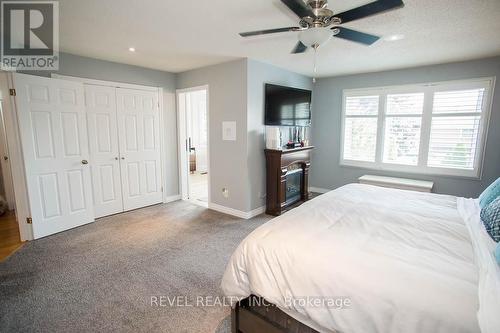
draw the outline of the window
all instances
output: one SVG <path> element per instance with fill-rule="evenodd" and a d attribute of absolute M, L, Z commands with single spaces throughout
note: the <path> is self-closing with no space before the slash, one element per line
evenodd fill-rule
<path fill-rule="evenodd" d="M 351 160 L 374 162 L 375 161 L 377 133 L 378 104 L 379 100 L 379 96 L 362 96 L 358 97 L 346 97 L 345 122 L 344 151 L 344 158 Z"/>
<path fill-rule="evenodd" d="M 411 165 L 417 165 L 418 161 L 424 98 L 424 93 L 408 93 L 406 94 L 393 94 L 387 95 L 387 108 L 385 120 L 385 126 L 383 163 L 387 163 Z"/>
<path fill-rule="evenodd" d="M 480 165 L 490 105 L 490 93 L 494 79 L 475 80 L 370 89 L 344 90 L 343 115 L 343 135 L 341 164 L 369 168 L 417 173 L 440 174 L 470 177 L 478 177 L 480 173 Z"/>

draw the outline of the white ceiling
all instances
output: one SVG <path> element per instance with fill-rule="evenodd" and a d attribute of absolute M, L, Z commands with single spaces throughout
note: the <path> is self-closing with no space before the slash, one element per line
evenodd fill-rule
<path fill-rule="evenodd" d="M 307 75 L 313 76 L 313 52 L 295 55 L 289 53 L 297 41 L 297 33 L 293 32 L 244 39 L 239 36 L 239 32 L 298 25 L 298 18 L 278 0 L 142 0 L 60 0 L 60 44 L 63 52 L 168 71 L 179 72 L 242 57 L 252 58 Z M 346 27 L 383 36 L 403 33 L 407 38 L 394 42 L 380 41 L 369 47 L 335 38 L 320 48 L 318 55 L 318 76 L 327 76 L 377 71 L 464 60 L 500 55 L 500 0 L 404 0 L 406 6 L 402 9 L 348 23 Z M 371 2 L 371 0 L 330 0 L 329 8 L 337 13 Z M 127 50 L 132 46 L 137 50 L 134 54 Z"/>

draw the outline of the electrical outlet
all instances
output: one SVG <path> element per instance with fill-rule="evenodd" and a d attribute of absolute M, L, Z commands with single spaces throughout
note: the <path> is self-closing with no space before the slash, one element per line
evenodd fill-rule
<path fill-rule="evenodd" d="M 229 196 L 229 189 L 227 188 L 223 188 L 222 191 L 223 196 L 226 198 L 230 197 Z"/>

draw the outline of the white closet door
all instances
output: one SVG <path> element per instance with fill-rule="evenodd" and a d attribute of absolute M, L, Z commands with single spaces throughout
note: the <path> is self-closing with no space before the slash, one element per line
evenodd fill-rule
<path fill-rule="evenodd" d="M 89 139 L 89 143 L 94 204 L 95 216 L 96 218 L 121 212 L 124 210 L 123 205 L 119 155 L 116 100 L 116 89 L 113 87 L 90 85 L 85 85 L 85 94 Z"/>
<path fill-rule="evenodd" d="M 158 93 L 132 89 L 116 88 L 118 119 L 118 126 L 121 163 L 122 188 L 124 208 L 128 210 L 155 204 L 162 202 L 161 183 L 160 154 L 159 115 L 158 100 Z"/>
<path fill-rule="evenodd" d="M 91 187 L 90 172 L 88 163 L 89 159 L 83 85 L 75 82 L 18 74 L 14 74 L 14 83 L 16 90 L 16 102 L 27 181 L 29 199 L 31 208 L 34 239 L 39 238 L 94 221 Z"/>

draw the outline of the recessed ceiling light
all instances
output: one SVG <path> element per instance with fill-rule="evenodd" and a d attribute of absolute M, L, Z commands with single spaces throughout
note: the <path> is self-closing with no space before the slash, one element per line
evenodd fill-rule
<path fill-rule="evenodd" d="M 129 47 L 128 51 L 129 50 L 131 52 L 135 52 L 136 51 L 134 47 Z"/>
<path fill-rule="evenodd" d="M 384 39 L 385 41 L 389 41 L 389 42 L 401 40 L 405 38 L 405 35 L 401 34 L 393 34 L 395 35 L 390 35 L 385 37 Z"/>

